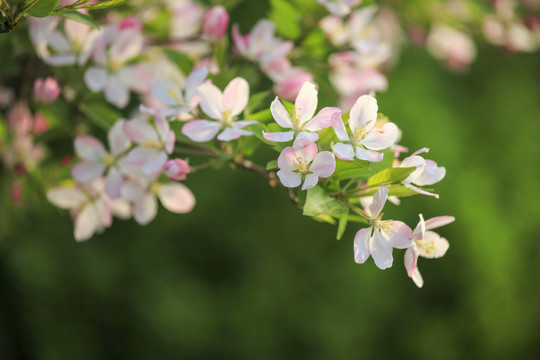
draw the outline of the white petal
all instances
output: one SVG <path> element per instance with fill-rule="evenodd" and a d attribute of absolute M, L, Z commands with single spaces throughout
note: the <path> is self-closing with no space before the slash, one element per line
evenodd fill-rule
<path fill-rule="evenodd" d="M 311 162 L 314 158 L 318 151 L 317 145 L 313 142 L 309 140 L 302 138 L 297 138 L 292 146 L 296 152 L 297 157 L 300 158 L 304 162 Z"/>
<path fill-rule="evenodd" d="M 305 130 L 314 131 L 319 131 L 325 128 L 332 126 L 334 116 L 338 116 L 341 114 L 341 110 L 336 107 L 325 107 L 319 111 L 315 117 L 307 123 L 304 127 Z"/>
<path fill-rule="evenodd" d="M 413 244 L 412 239 L 413 234 L 411 229 L 404 223 L 400 221 L 392 221 L 392 225 L 390 231 L 389 239 L 391 243 L 394 248 L 403 249 L 410 247 Z"/>
<path fill-rule="evenodd" d="M 127 106 L 129 99 L 129 91 L 125 85 L 119 78 L 111 76 L 109 77 L 105 86 L 105 97 L 108 102 L 114 105 L 118 108 L 121 109 Z"/>
<path fill-rule="evenodd" d="M 362 148 L 358 146 L 356 148 L 356 157 L 361 160 L 366 160 L 372 162 L 378 162 L 382 161 L 383 157 L 383 154 L 376 151 L 368 150 Z"/>
<path fill-rule="evenodd" d="M 252 135 L 251 131 L 246 130 L 239 128 L 234 128 L 228 127 L 222 132 L 217 136 L 217 139 L 221 141 L 229 141 L 240 138 L 242 136 L 248 136 Z"/>
<path fill-rule="evenodd" d="M 200 105 L 204 113 L 213 119 L 222 120 L 222 112 L 224 109 L 222 103 L 222 94 L 220 90 L 213 84 L 208 81 L 200 85 L 197 89 L 197 94 L 200 99 Z"/>
<path fill-rule="evenodd" d="M 154 219 L 157 213 L 157 199 L 151 192 L 147 192 L 135 202 L 133 206 L 133 215 L 136 222 L 142 225 L 146 225 L 152 220 Z"/>
<path fill-rule="evenodd" d="M 92 136 L 86 135 L 82 135 L 75 138 L 74 144 L 75 150 L 78 156 L 85 160 L 90 161 L 96 162 L 101 160 L 106 153 L 106 151 L 103 145 L 99 140 Z"/>
<path fill-rule="evenodd" d="M 230 82 L 224 90 L 223 95 L 223 109 L 231 109 L 231 115 L 235 116 L 241 113 L 245 108 L 248 102 L 249 98 L 249 85 L 246 80 L 240 77 L 237 77 Z"/>
<path fill-rule="evenodd" d="M 426 230 L 430 230 L 436 228 L 446 225 L 455 221 L 455 217 L 451 216 L 438 216 L 440 217 L 436 217 L 426 220 L 425 223 L 425 228 Z"/>
<path fill-rule="evenodd" d="M 121 196 L 129 201 L 134 202 L 140 199 L 145 193 L 147 189 L 147 184 L 139 181 L 131 180 L 127 180 L 121 188 Z"/>
<path fill-rule="evenodd" d="M 127 150 L 130 146 L 130 141 L 124 131 L 123 126 L 125 120 L 118 120 L 108 132 L 108 140 L 109 146 L 113 155 L 117 155 Z"/>
<path fill-rule="evenodd" d="M 335 114 L 332 118 L 332 126 L 339 140 L 344 141 L 348 141 L 349 139 L 347 132 L 340 114 Z"/>
<path fill-rule="evenodd" d="M 90 162 L 84 161 L 75 165 L 72 169 L 71 173 L 74 179 L 82 183 L 88 183 L 94 180 L 103 174 L 106 167 L 105 163 L 95 162 Z"/>
<path fill-rule="evenodd" d="M 426 165 L 418 178 L 414 180 L 414 184 L 421 186 L 432 185 L 442 180 L 446 176 L 446 171 L 445 167 L 438 167 L 435 161 L 427 159 L 426 161 Z"/>
<path fill-rule="evenodd" d="M 292 188 L 297 187 L 301 184 L 301 175 L 289 171 L 283 170 L 278 170 L 277 174 L 282 184 L 286 187 Z"/>
<path fill-rule="evenodd" d="M 418 268 L 416 268 L 412 276 L 412 280 L 413 280 L 417 287 L 422 288 L 424 282 L 422 277 L 420 273 Z"/>
<path fill-rule="evenodd" d="M 313 116 L 316 110 L 317 106 L 317 95 L 318 93 L 314 84 L 310 82 L 305 82 L 302 86 L 298 95 L 295 101 L 295 109 L 300 112 L 300 121 L 302 124 L 310 120 Z"/>
<path fill-rule="evenodd" d="M 332 148 L 332 149 L 338 158 L 342 160 L 350 161 L 354 160 L 354 149 L 352 145 L 351 144 L 337 143 Z"/>
<path fill-rule="evenodd" d="M 160 102 L 168 106 L 173 107 L 179 105 L 179 99 L 182 99 L 182 95 L 180 90 L 180 86 L 177 84 L 165 79 L 157 79 L 152 82 L 151 88 L 151 92 L 152 96 Z"/>
<path fill-rule="evenodd" d="M 375 262 L 376 266 L 383 270 L 392 266 L 393 261 L 392 252 L 392 246 L 388 240 L 382 235 L 380 231 L 375 229 L 374 234 L 370 242 L 370 251 L 371 255 Z"/>
<path fill-rule="evenodd" d="M 316 175 L 320 177 L 327 178 L 333 174 L 336 167 L 336 163 L 334 155 L 328 151 L 322 151 L 316 155 L 310 167 L 310 171 L 311 171 Z"/>
<path fill-rule="evenodd" d="M 398 129 L 396 125 L 392 123 L 386 123 L 382 129 L 372 129 L 368 134 L 361 142 L 363 145 L 372 150 L 382 150 L 387 148 L 394 144 L 397 138 L 398 134 Z"/>
<path fill-rule="evenodd" d="M 140 165 L 150 161 L 158 156 L 161 151 L 155 149 L 149 148 L 142 146 L 137 146 L 130 151 L 128 155 L 129 161 L 135 164 L 139 164 Z"/>
<path fill-rule="evenodd" d="M 278 163 L 278 167 L 282 170 L 284 170 L 290 172 L 296 170 L 295 164 L 297 159 L 297 154 L 294 148 L 289 146 L 289 147 L 284 148 L 278 157 L 277 161 Z"/>
<path fill-rule="evenodd" d="M 413 234 L 413 239 L 419 240 L 423 240 L 422 239 L 426 230 L 426 227 L 424 219 L 422 214 L 419 214 L 420 221 L 419 222 L 415 228 Z"/>
<path fill-rule="evenodd" d="M 315 174 L 310 174 L 306 175 L 303 186 L 302 185 L 302 190 L 307 190 L 312 188 L 316 186 L 318 182 L 318 178 L 320 178 Z"/>
<path fill-rule="evenodd" d="M 158 192 L 158 196 L 163 206 L 168 210 L 175 213 L 186 213 L 190 212 L 193 208 L 195 204 L 195 198 L 191 191 L 187 187 L 182 184 L 178 183 L 169 183 L 171 184 L 160 185 Z"/>
<path fill-rule="evenodd" d="M 74 233 L 75 240 L 80 241 L 84 241 L 90 239 L 95 232 L 101 227 L 99 217 L 96 209 L 93 203 L 88 203 L 77 215 L 74 221 L 75 224 Z"/>
<path fill-rule="evenodd" d="M 100 91 L 104 89 L 106 83 L 107 77 L 107 73 L 105 69 L 96 67 L 91 67 L 85 72 L 84 76 L 84 80 L 89 89 L 94 92 Z"/>
<path fill-rule="evenodd" d="M 380 213 L 384 207 L 385 204 L 388 197 L 388 188 L 384 187 L 381 187 L 374 195 L 372 204 L 368 207 L 369 213 L 368 215 L 373 219 L 377 218 Z"/>
<path fill-rule="evenodd" d="M 82 205 L 87 199 L 86 195 L 80 189 L 72 187 L 58 187 L 52 189 L 47 192 L 47 199 L 56 206 L 65 209 L 76 209 Z"/>
<path fill-rule="evenodd" d="M 377 119 L 377 115 L 378 107 L 376 99 L 372 96 L 368 95 L 363 95 L 357 99 L 350 112 L 349 127 L 354 132 L 357 127 L 364 127 L 365 130 L 369 131 L 374 125 Z"/>
<path fill-rule="evenodd" d="M 409 247 L 406 251 L 404 255 L 404 265 L 407 271 L 409 277 L 412 277 L 414 273 L 417 268 L 417 263 L 418 255 L 415 250 L 414 247 Z"/>
<path fill-rule="evenodd" d="M 294 136 L 294 132 L 293 131 L 283 132 L 264 132 L 263 130 L 263 136 L 267 141 L 276 142 L 287 142 L 292 140 Z"/>
<path fill-rule="evenodd" d="M 208 74 L 208 69 L 204 67 L 192 71 L 189 75 L 186 80 L 185 87 L 185 96 L 187 100 L 191 99 L 195 95 L 197 87 L 203 83 Z"/>
<path fill-rule="evenodd" d="M 181 132 L 192 140 L 196 142 L 204 142 L 212 140 L 215 137 L 222 127 L 222 125 L 216 121 L 200 120 L 192 120 L 184 125 Z"/>
<path fill-rule="evenodd" d="M 141 169 L 146 175 L 153 175 L 159 173 L 166 162 L 168 158 L 166 153 L 162 151 L 157 154 L 157 156 L 153 157 L 142 164 Z"/>
<path fill-rule="evenodd" d="M 159 139 L 155 130 L 153 126 L 149 124 L 146 120 L 138 119 L 134 119 L 132 120 L 123 122 L 123 126 L 122 128 L 127 137 L 133 141 L 138 144 L 143 144 L 147 142 L 159 142 Z"/>
<path fill-rule="evenodd" d="M 115 37 L 111 45 L 109 50 L 109 54 L 110 58 L 115 60 L 116 62 L 123 63 L 137 56 L 141 52 L 144 40 L 142 36 L 139 32 L 134 29 L 124 29 Z"/>
<path fill-rule="evenodd" d="M 296 140 L 300 139 L 304 139 L 312 142 L 316 142 L 319 138 L 319 136 L 317 133 L 313 132 L 306 131 L 302 131 L 300 132 L 299 132 L 296 138 Z"/>
<path fill-rule="evenodd" d="M 356 263 L 362 264 L 369 258 L 370 254 L 369 244 L 372 232 L 372 227 L 364 228 L 359 230 L 355 235 L 353 248 L 354 252 L 354 259 Z"/>
<path fill-rule="evenodd" d="M 105 190 L 108 196 L 114 199 L 121 197 L 121 189 L 124 182 L 123 176 L 120 172 L 116 167 L 111 167 L 108 172 L 105 181 Z"/>
<path fill-rule="evenodd" d="M 441 237 L 436 233 L 432 231 L 426 231 L 425 235 L 423 240 L 416 243 L 422 244 L 417 246 L 419 255 L 426 258 L 439 258 L 444 256 L 449 247 L 449 243 L 446 239 Z"/>
<path fill-rule="evenodd" d="M 429 192 L 421 189 L 411 184 L 406 184 L 405 182 L 404 186 L 418 193 L 423 195 L 432 196 L 438 199 L 439 197 L 439 195 L 434 193 Z"/>
<path fill-rule="evenodd" d="M 293 126 L 290 115 L 289 113 L 278 99 L 277 96 L 271 104 L 270 109 L 274 119 L 278 125 L 279 125 L 284 128 L 292 128 Z"/>

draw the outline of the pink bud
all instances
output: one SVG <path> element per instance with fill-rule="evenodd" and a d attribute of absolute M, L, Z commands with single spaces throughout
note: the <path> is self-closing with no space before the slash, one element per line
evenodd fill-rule
<path fill-rule="evenodd" d="M 35 99 L 45 104 L 51 103 L 55 101 L 58 97 L 60 93 L 60 89 L 59 85 L 56 80 L 50 77 L 48 77 L 45 79 L 38 78 L 34 83 L 33 92 Z"/>
<path fill-rule="evenodd" d="M 298 94 L 303 84 L 308 81 L 311 82 L 313 81 L 313 75 L 303 70 L 301 70 L 292 73 L 286 77 L 276 85 L 275 90 L 277 95 L 284 98 L 288 100 L 294 100 Z"/>
<path fill-rule="evenodd" d="M 229 15 L 226 10 L 226 9 L 221 6 L 214 6 L 206 13 L 204 17 L 202 26 L 204 35 L 205 35 L 213 42 L 218 42 L 226 33 L 229 21 Z"/>
<path fill-rule="evenodd" d="M 143 26 L 141 22 L 137 17 L 133 16 L 124 19 L 120 22 L 119 26 L 120 30 L 126 29 L 129 28 L 137 30 L 138 32 L 142 32 L 143 28 Z"/>
<path fill-rule="evenodd" d="M 163 167 L 164 173 L 169 179 L 177 181 L 186 179 L 186 174 L 190 173 L 190 169 L 188 163 L 182 159 L 176 158 L 166 162 Z"/>
<path fill-rule="evenodd" d="M 42 113 L 38 112 L 37 112 L 34 117 L 33 132 L 37 135 L 41 134 L 45 132 L 49 129 L 49 124 L 47 119 Z"/>
<path fill-rule="evenodd" d="M 33 120 L 31 112 L 26 103 L 19 102 L 10 109 L 7 115 L 8 125 L 14 130 L 16 134 L 21 135 L 27 134 L 32 130 L 33 126 Z"/>

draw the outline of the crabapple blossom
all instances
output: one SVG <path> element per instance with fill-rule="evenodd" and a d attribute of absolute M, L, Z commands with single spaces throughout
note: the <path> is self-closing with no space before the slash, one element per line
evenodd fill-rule
<path fill-rule="evenodd" d="M 334 115 L 338 115 L 342 112 L 336 107 L 326 107 L 320 110 L 314 118 L 318 100 L 317 95 L 318 93 L 314 84 L 310 82 L 305 82 L 302 86 L 295 101 L 295 107 L 290 114 L 276 96 L 270 107 L 273 117 L 277 124 L 284 128 L 291 129 L 290 131 L 282 132 L 263 132 L 263 135 L 266 140 L 273 142 L 287 142 L 295 138 L 305 138 L 313 141 L 317 141 L 319 137 L 316 132 L 332 125 L 332 119 Z"/>
<path fill-rule="evenodd" d="M 476 57 L 476 47 L 468 34 L 443 24 L 437 24 L 431 29 L 426 42 L 426 49 L 436 58 L 445 61 L 450 68 L 457 71 L 463 71 L 467 70 Z"/>
<path fill-rule="evenodd" d="M 381 212 L 388 198 L 388 188 L 382 186 L 373 197 L 372 203 L 368 206 L 366 210 L 371 226 L 367 228 L 360 229 L 355 236 L 353 249 L 355 262 L 363 264 L 371 255 L 377 267 L 384 269 L 391 267 L 393 262 L 392 250 L 395 248 L 404 249 L 410 247 L 412 243 L 412 231 L 407 225 L 400 221 L 388 220 L 382 220 L 382 216 Z"/>
<path fill-rule="evenodd" d="M 221 6 L 214 6 L 206 13 L 203 19 L 202 26 L 203 34 L 207 37 L 213 42 L 217 42 L 221 40 L 226 33 L 229 22 L 229 15 L 225 8 Z"/>
<path fill-rule="evenodd" d="M 126 181 L 122 187 L 121 192 L 123 198 L 129 201 L 133 204 L 133 216 L 136 222 L 142 225 L 147 224 L 154 219 L 157 213 L 157 197 L 165 208 L 174 213 L 187 213 L 191 211 L 195 204 L 195 198 L 192 193 L 185 185 L 178 183 L 160 183 L 154 180 L 148 180 L 141 178 L 133 178 Z"/>
<path fill-rule="evenodd" d="M 359 4 L 362 0 L 317 0 L 319 4 L 325 6 L 329 12 L 333 14 L 338 16 L 342 16 L 342 17 L 347 15 L 351 12 L 351 8 Z"/>
<path fill-rule="evenodd" d="M 427 258 L 438 258 L 443 257 L 450 245 L 446 239 L 441 237 L 436 233 L 429 230 L 443 226 L 453 222 L 456 219 L 452 216 L 441 216 L 429 219 L 425 221 L 421 213 L 419 214 L 420 220 L 413 233 L 412 240 L 412 246 L 407 249 L 404 255 L 404 264 L 407 271 L 408 275 L 418 287 L 423 287 L 423 279 L 417 267 L 417 261 L 419 256 Z"/>
<path fill-rule="evenodd" d="M 369 95 L 364 95 L 359 97 L 350 112 L 349 121 L 350 135 L 348 134 L 341 118 L 341 114 L 334 116 L 333 125 L 336 135 L 341 142 L 336 143 L 332 148 L 335 154 L 342 160 L 352 161 L 355 157 L 361 160 L 365 160 L 373 162 L 380 162 L 383 158 L 383 154 L 373 150 L 383 150 L 393 145 L 397 139 L 398 133 L 398 129 L 396 125 L 392 123 L 387 123 L 383 125 L 381 129 L 374 128 L 377 118 L 378 105 L 376 99 Z"/>
<path fill-rule="evenodd" d="M 221 141 L 230 141 L 240 137 L 252 135 L 251 131 L 243 129 L 246 126 L 257 123 L 257 121 L 239 120 L 235 118 L 244 110 L 247 105 L 249 97 L 249 85 L 245 79 L 237 77 L 228 84 L 222 93 L 215 85 L 208 81 L 198 87 L 197 93 L 200 99 L 200 107 L 205 114 L 217 121 L 203 120 L 192 120 L 185 124 L 182 129 L 182 133 L 195 142 L 205 142 L 211 140 L 217 135 L 217 139 Z"/>
<path fill-rule="evenodd" d="M 178 181 L 185 180 L 187 174 L 191 172 L 188 163 L 184 160 L 179 158 L 175 158 L 167 161 L 163 166 L 163 171 L 166 176 L 171 180 Z"/>
<path fill-rule="evenodd" d="M 128 160 L 134 164 L 140 165 L 142 172 L 147 175 L 152 175 L 160 172 L 168 157 L 168 154 L 172 153 L 175 141 L 175 134 L 171 130 L 168 122 L 160 111 L 156 111 L 154 118 L 155 127 L 150 124 L 147 120 L 139 118 L 124 122 L 122 128 L 129 139 L 138 145 L 131 150 L 128 155 Z"/>
<path fill-rule="evenodd" d="M 417 186 L 421 186 L 432 185 L 442 180 L 446 173 L 446 169 L 443 167 L 438 167 L 436 162 L 432 160 L 427 160 L 420 156 L 419 154 L 430 151 L 428 148 L 422 148 L 412 154 L 400 163 L 399 167 L 417 167 L 403 182 L 403 185 L 418 193 L 438 198 L 439 195 L 418 188 Z"/>
<path fill-rule="evenodd" d="M 33 88 L 33 94 L 35 99 L 45 104 L 51 103 L 55 101 L 60 94 L 60 88 L 57 81 L 51 77 L 44 78 L 46 79 L 39 78 L 35 80 Z"/>
<path fill-rule="evenodd" d="M 327 178 L 334 173 L 336 165 L 335 157 L 331 152 L 327 151 L 318 152 L 318 148 L 315 143 L 307 139 L 301 138 L 297 138 L 292 146 L 286 147 L 281 153 L 278 158 L 278 162 L 279 170 L 277 174 L 283 185 L 291 188 L 299 186 L 304 178 L 302 190 L 307 190 L 313 188 L 317 184 L 319 177 Z"/>

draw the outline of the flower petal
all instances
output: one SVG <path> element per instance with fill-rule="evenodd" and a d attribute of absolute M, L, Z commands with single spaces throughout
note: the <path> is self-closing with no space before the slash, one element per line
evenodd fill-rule
<path fill-rule="evenodd" d="M 166 162 L 168 158 L 166 153 L 162 151 L 155 156 L 149 159 L 141 165 L 141 169 L 145 174 L 149 175 L 153 175 L 159 173 Z"/>
<path fill-rule="evenodd" d="M 108 141 L 111 152 L 113 155 L 117 155 L 127 150 L 130 146 L 130 141 L 125 133 L 123 127 L 126 120 L 118 120 L 108 132 Z"/>
<path fill-rule="evenodd" d="M 422 277 L 420 273 L 418 268 L 417 267 L 412 275 L 412 279 L 414 283 L 415 283 L 417 287 L 422 288 L 424 282 Z"/>
<path fill-rule="evenodd" d="M 301 178 L 302 178 L 300 174 L 289 171 L 283 170 L 278 170 L 277 174 L 282 184 L 286 187 L 292 188 L 297 187 L 301 184 Z"/>
<path fill-rule="evenodd" d="M 396 125 L 392 123 L 386 123 L 382 129 L 372 129 L 368 134 L 361 142 L 363 145 L 372 150 L 382 150 L 387 148 L 394 144 L 397 138 L 398 134 L 398 129 Z"/>
<path fill-rule="evenodd" d="M 315 174 L 310 174 L 306 175 L 302 188 L 302 190 L 307 190 L 312 188 L 316 186 L 318 182 L 319 177 Z"/>
<path fill-rule="evenodd" d="M 227 128 L 217 136 L 217 139 L 221 141 L 229 141 L 240 138 L 242 136 L 248 136 L 253 135 L 251 131 L 233 127 L 227 127 Z"/>
<path fill-rule="evenodd" d="M 76 209 L 82 205 L 87 200 L 87 196 L 80 189 L 73 187 L 58 187 L 52 189 L 47 192 L 47 199 L 56 206 L 65 209 Z"/>
<path fill-rule="evenodd" d="M 374 195 L 372 204 L 368 207 L 369 213 L 368 215 L 373 219 L 377 218 L 384 206 L 388 197 L 388 188 L 386 187 L 381 187 Z"/>
<path fill-rule="evenodd" d="M 204 80 L 208 75 L 208 70 L 205 66 L 192 71 L 186 79 L 185 86 L 185 98 L 188 100 L 192 98 L 195 94 L 198 86 L 202 84 Z"/>
<path fill-rule="evenodd" d="M 263 130 L 263 136 L 267 141 L 276 142 L 287 142 L 292 140 L 294 136 L 294 132 L 293 131 L 283 132 L 264 132 Z"/>
<path fill-rule="evenodd" d="M 169 184 L 160 185 L 158 192 L 158 196 L 163 206 L 168 210 L 175 213 L 186 213 L 190 212 L 193 208 L 195 204 L 195 198 L 193 194 L 185 185 L 178 183 L 171 183 Z"/>
<path fill-rule="evenodd" d="M 105 87 L 105 97 L 107 101 L 115 106 L 120 109 L 126 108 L 129 100 L 129 90 L 125 85 L 118 77 L 114 76 L 110 76 L 107 80 Z"/>
<path fill-rule="evenodd" d="M 156 131 L 153 126 L 149 124 L 146 120 L 140 119 L 134 119 L 129 121 L 124 121 L 122 128 L 127 137 L 131 140 L 138 144 L 143 144 L 149 141 L 152 142 L 159 142 Z"/>
<path fill-rule="evenodd" d="M 446 176 L 446 171 L 445 167 L 438 167 L 436 162 L 433 161 L 433 160 L 425 159 L 426 165 L 418 178 L 414 180 L 414 183 L 419 186 L 432 185 L 442 180 Z"/>
<path fill-rule="evenodd" d="M 318 151 L 317 145 L 313 142 L 309 140 L 302 138 L 297 138 L 293 144 L 292 147 L 295 149 L 297 158 L 301 158 L 301 161 L 306 162 L 311 162 L 314 158 Z"/>
<path fill-rule="evenodd" d="M 446 225 L 455 221 L 455 217 L 451 216 L 438 216 L 440 217 L 436 217 L 426 220 L 425 223 L 425 228 L 426 230 L 430 230 L 436 228 Z"/>
<path fill-rule="evenodd" d="M 231 116 L 236 116 L 242 112 L 245 108 L 248 102 L 249 98 L 249 85 L 246 80 L 240 77 L 237 77 L 230 82 L 224 90 L 223 95 L 223 109 L 231 109 Z"/>
<path fill-rule="evenodd" d="M 413 234 L 411 229 L 404 223 L 400 221 L 393 221 L 390 230 L 390 234 L 389 239 L 391 243 L 394 248 L 403 249 L 410 247 L 413 244 L 412 239 Z"/>
<path fill-rule="evenodd" d="M 75 228 L 74 229 L 74 234 L 75 240 L 81 242 L 90 239 L 95 232 L 101 227 L 98 213 L 93 203 L 88 203 L 77 215 L 74 221 Z"/>
<path fill-rule="evenodd" d="M 425 235 L 423 240 L 417 242 L 418 246 L 417 247 L 419 255 L 426 258 L 439 258 L 444 256 L 449 247 L 449 243 L 446 239 L 441 237 L 436 233 L 432 231 L 426 231 Z"/>
<path fill-rule="evenodd" d="M 341 114 L 341 110 L 336 107 L 325 107 L 319 111 L 315 117 L 308 122 L 304 128 L 305 130 L 314 131 L 319 131 L 325 128 L 332 126 L 334 116 L 338 116 Z"/>
<path fill-rule="evenodd" d="M 317 92 L 315 84 L 309 82 L 305 82 L 302 86 L 298 95 L 295 101 L 295 109 L 300 112 L 300 123 L 304 123 L 310 120 L 313 116 L 316 110 L 318 101 L 317 96 L 318 92 Z"/>
<path fill-rule="evenodd" d="M 84 77 L 84 81 L 90 90 L 94 92 L 100 91 L 104 89 L 107 79 L 107 73 L 105 69 L 97 67 L 91 67 L 85 72 Z"/>
<path fill-rule="evenodd" d="M 155 196 L 150 192 L 146 192 L 133 204 L 133 215 L 136 222 L 142 225 L 146 225 L 152 220 L 154 219 L 157 213 L 157 200 Z"/>
<path fill-rule="evenodd" d="M 382 235 L 380 231 L 375 229 L 374 231 L 374 235 L 371 239 L 370 244 L 370 251 L 371 255 L 375 262 L 376 266 L 383 270 L 392 266 L 393 261 L 392 252 L 392 246 L 388 240 Z"/>
<path fill-rule="evenodd" d="M 404 265 L 407 271 L 409 277 L 413 278 L 412 277 L 414 273 L 417 268 L 417 264 L 418 254 L 415 250 L 414 247 L 409 247 L 406 251 L 404 255 Z"/>
<path fill-rule="evenodd" d="M 270 109 L 273 117 L 277 124 L 284 128 L 292 128 L 293 126 L 290 115 L 289 113 L 278 99 L 277 96 L 271 104 Z"/>
<path fill-rule="evenodd" d="M 103 145 L 99 140 L 92 136 L 86 135 L 82 135 L 75 138 L 74 144 L 75 150 L 78 156 L 85 160 L 90 161 L 96 162 L 101 160 L 106 153 L 106 151 Z"/>
<path fill-rule="evenodd" d="M 121 197 L 121 189 L 124 182 L 123 176 L 120 172 L 116 167 L 111 167 L 108 172 L 105 181 L 105 190 L 107 194 L 111 199 L 115 199 Z"/>
<path fill-rule="evenodd" d="M 373 227 L 363 228 L 358 231 L 355 236 L 354 241 L 353 247 L 354 253 L 354 259 L 356 263 L 362 264 L 369 258 L 370 254 L 369 244 Z"/>
<path fill-rule="evenodd" d="M 95 162 L 83 161 L 73 166 L 71 173 L 74 179 L 82 183 L 88 183 L 94 180 L 103 174 L 106 167 L 105 163 Z"/>
<path fill-rule="evenodd" d="M 420 221 L 419 222 L 415 228 L 413 232 L 413 239 L 420 240 L 422 240 L 425 232 L 426 231 L 426 227 L 424 219 L 422 214 L 419 214 Z"/>
<path fill-rule="evenodd" d="M 341 117 L 341 113 L 337 114 L 334 114 L 332 118 L 332 126 L 338 139 L 342 141 L 348 141 L 349 139 L 347 132 L 342 119 Z"/>
<path fill-rule="evenodd" d="M 341 160 L 352 161 L 354 160 L 354 149 L 352 145 L 350 144 L 340 143 L 336 143 L 332 148 L 332 149 L 337 157 Z"/>
<path fill-rule="evenodd" d="M 366 160 L 372 162 L 378 162 L 382 161 L 383 157 L 383 154 L 376 151 L 368 150 L 362 148 L 357 146 L 356 149 L 356 157 L 361 160 Z"/>
<path fill-rule="evenodd" d="M 334 156 L 331 152 L 327 151 L 322 151 L 316 155 L 310 167 L 310 171 L 311 171 L 316 175 L 320 177 L 327 178 L 333 174 L 335 170 L 336 166 L 336 161 Z"/>
<path fill-rule="evenodd" d="M 377 119 L 377 113 L 378 109 L 377 100 L 372 96 L 368 95 L 364 95 L 359 97 L 353 106 L 350 112 L 349 125 L 350 129 L 354 132 L 357 127 L 363 128 L 368 131 L 374 126 Z"/>
<path fill-rule="evenodd" d="M 220 90 L 213 84 L 209 80 L 198 87 L 196 92 L 200 99 L 200 104 L 201 108 L 205 114 L 214 119 L 221 120 L 223 116 L 222 113 L 224 109 L 222 102 L 223 100 L 223 96 Z"/>
<path fill-rule="evenodd" d="M 181 132 L 192 140 L 196 142 L 205 142 L 211 140 L 215 137 L 222 127 L 222 125 L 216 121 L 200 120 L 192 120 L 184 125 Z"/>
<path fill-rule="evenodd" d="M 293 165 L 296 163 L 297 155 L 296 150 L 292 147 L 288 147 L 284 148 L 278 157 L 277 162 L 278 162 L 278 166 L 281 170 L 290 171 L 296 170 L 296 167 Z"/>
<path fill-rule="evenodd" d="M 432 196 L 438 199 L 439 197 L 439 195 L 434 193 L 429 192 L 421 189 L 411 184 L 408 184 L 404 183 L 404 186 L 418 193 L 423 195 Z"/>

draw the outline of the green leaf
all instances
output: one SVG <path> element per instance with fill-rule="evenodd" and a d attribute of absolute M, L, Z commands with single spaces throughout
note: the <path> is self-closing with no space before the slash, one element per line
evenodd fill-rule
<path fill-rule="evenodd" d="M 167 49 L 162 49 L 162 50 L 167 56 L 171 62 L 172 62 L 180 68 L 184 74 L 190 74 L 193 68 L 193 63 L 191 59 L 189 57 L 182 53 L 173 50 Z"/>
<path fill-rule="evenodd" d="M 317 186 L 307 191 L 307 196 L 305 204 L 303 210 L 303 215 L 310 216 L 315 216 L 323 214 L 340 214 L 348 209 L 346 204 L 329 196 L 321 186 Z"/>
<path fill-rule="evenodd" d="M 54 10 L 58 4 L 59 0 L 39 0 L 38 2 L 29 9 L 28 8 L 27 12 L 30 16 L 39 17 L 46 17 L 50 15 Z"/>
<path fill-rule="evenodd" d="M 388 184 L 399 183 L 407 178 L 417 167 L 408 167 L 406 168 L 388 168 L 380 171 L 375 174 L 368 179 L 367 186 L 373 186 L 383 184 Z"/>
<path fill-rule="evenodd" d="M 239 139 L 239 144 L 237 149 L 237 153 L 247 156 L 251 156 L 255 151 L 261 144 L 261 142 L 254 136 L 245 136 Z"/>
<path fill-rule="evenodd" d="M 65 12 L 53 12 L 49 15 L 59 16 L 78 22 L 88 25 L 96 29 L 99 29 L 99 24 L 94 21 L 90 16 L 83 14 L 77 11 L 67 11 Z"/>
<path fill-rule="evenodd" d="M 266 109 L 256 113 L 247 115 L 245 120 L 254 120 L 265 123 L 268 122 L 273 119 L 270 109 Z"/>
<path fill-rule="evenodd" d="M 383 151 L 382 150 L 383 156 L 384 156 L 382 161 L 378 162 L 374 162 L 370 163 L 370 169 L 375 173 L 382 170 L 387 168 L 391 168 L 394 160 L 394 151 L 390 148 L 387 149 Z"/>
<path fill-rule="evenodd" d="M 295 7 L 285 0 L 270 0 L 271 7 L 270 18 L 275 24 L 277 33 L 286 38 L 293 40 L 297 39 L 301 34 L 301 30 L 299 23 L 301 16 Z"/>
<path fill-rule="evenodd" d="M 266 165 L 266 170 L 279 169 L 277 160 L 270 160 Z"/>
<path fill-rule="evenodd" d="M 130 1 L 128 0 L 108 0 L 95 4 L 86 5 L 79 7 L 76 8 L 79 9 L 103 9 L 115 7 L 123 5 L 128 3 Z"/>
<path fill-rule="evenodd" d="M 319 222 L 324 222 L 332 224 L 330 225 L 334 225 L 336 224 L 336 220 L 329 215 L 325 214 L 320 214 L 322 215 L 318 215 L 311 218 Z"/>
<path fill-rule="evenodd" d="M 366 179 L 370 177 L 373 173 L 369 170 L 364 168 L 359 168 L 355 169 L 351 169 L 345 170 L 335 173 L 332 177 L 333 180 L 343 180 L 353 178 L 359 178 Z"/>
<path fill-rule="evenodd" d="M 247 105 L 246 110 L 249 114 L 250 113 L 260 108 L 264 101 L 268 99 L 269 95 L 269 91 L 264 91 L 258 93 L 251 96 Z M 266 106 L 267 108 L 270 106 Z"/>
<path fill-rule="evenodd" d="M 339 240 L 341 239 L 346 229 L 349 216 L 349 208 L 347 208 L 344 212 L 340 214 L 339 219 L 337 234 L 336 239 Z"/>
<path fill-rule="evenodd" d="M 83 114 L 90 120 L 105 131 L 108 131 L 117 121 L 123 117 L 122 114 L 113 109 L 109 106 L 104 103 L 95 103 L 90 105 L 82 104 L 80 109 Z"/>
<path fill-rule="evenodd" d="M 348 217 L 348 221 L 358 223 L 369 224 L 369 222 L 365 219 L 360 216 L 356 215 L 349 215 Z"/>

